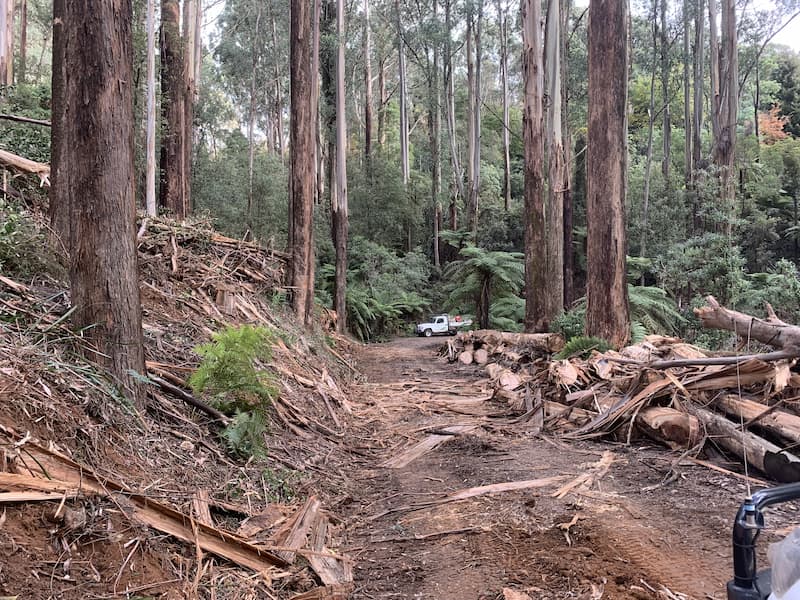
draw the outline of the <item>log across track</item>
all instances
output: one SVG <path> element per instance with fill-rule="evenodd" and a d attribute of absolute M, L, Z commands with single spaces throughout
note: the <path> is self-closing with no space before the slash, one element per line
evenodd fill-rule
<path fill-rule="evenodd" d="M 436 356 L 441 340 L 411 338 L 362 348 L 358 361 L 366 379 L 356 388 L 355 423 L 350 439 L 360 457 L 349 475 L 351 484 L 338 508 L 347 521 L 347 552 L 356 559 L 354 599 L 387 598 L 454 600 L 537 599 L 724 598 L 724 583 L 732 575 L 730 536 L 734 512 L 747 491 L 743 480 L 694 464 L 676 462 L 680 455 L 648 444 L 568 443 L 532 429 L 531 423 L 517 423 L 489 398 L 492 392 L 478 367 L 450 364 Z M 760 543 L 761 551 L 800 519 L 797 505 L 785 504 L 768 516 L 769 531 Z"/>

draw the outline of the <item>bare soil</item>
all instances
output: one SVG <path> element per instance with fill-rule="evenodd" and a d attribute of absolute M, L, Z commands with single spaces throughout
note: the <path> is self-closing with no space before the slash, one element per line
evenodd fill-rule
<path fill-rule="evenodd" d="M 356 559 L 356 599 L 394 598 L 451 600 L 504 598 L 504 588 L 526 593 L 533 599 L 725 598 L 725 583 L 732 575 L 730 531 L 737 507 L 747 493 L 745 481 L 696 465 L 673 467 L 679 454 L 640 441 L 627 445 L 604 442 L 567 444 L 545 434 L 533 434 L 530 425 L 515 423 L 487 398 L 492 395 L 478 368 L 450 365 L 435 355 L 443 340 L 411 338 L 361 349 L 358 363 L 366 378 L 355 390 L 356 420 L 350 439 L 363 450 L 348 470 L 350 485 L 337 507 L 348 525 L 345 551 Z M 608 472 L 558 499 L 553 496 L 558 486 L 480 496 L 456 502 L 419 506 L 462 488 L 564 475 L 566 482 L 592 469 L 609 449 L 615 458 Z M 433 432 L 452 425 L 478 425 L 470 433 L 456 436 L 402 468 L 391 469 L 380 465 Z M 768 514 L 768 530 L 759 545 L 762 551 L 799 520 L 798 506 L 787 503 Z"/>

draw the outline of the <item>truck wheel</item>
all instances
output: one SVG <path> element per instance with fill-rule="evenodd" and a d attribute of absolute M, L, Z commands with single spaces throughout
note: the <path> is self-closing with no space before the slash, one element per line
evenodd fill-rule
<path fill-rule="evenodd" d="M 457 335 L 457 330 L 450 330 L 448 335 L 455 336 Z"/>
<path fill-rule="evenodd" d="M 432 330 L 429 328 L 424 331 L 425 338 L 426 337 L 431 337 L 432 335 Z"/>

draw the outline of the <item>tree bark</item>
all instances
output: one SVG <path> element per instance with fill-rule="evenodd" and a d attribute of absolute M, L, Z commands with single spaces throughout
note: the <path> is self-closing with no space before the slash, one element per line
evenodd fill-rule
<path fill-rule="evenodd" d="M 59 174 L 63 163 L 61 159 L 63 144 L 62 132 L 65 125 L 65 112 L 64 89 L 66 78 L 64 59 L 64 4 L 67 0 L 53 0 L 53 26 L 51 88 L 52 99 L 51 124 L 51 167 L 48 215 L 52 231 L 52 243 L 68 258 L 70 247 L 71 231 L 69 209 L 59 204 L 68 194 L 68 190 L 62 189 L 67 180 Z"/>
<path fill-rule="evenodd" d="M 161 166 L 160 205 L 178 220 L 184 220 L 187 214 L 187 205 L 184 185 L 186 180 L 185 175 L 184 125 L 185 116 L 184 103 L 185 96 L 183 55 L 179 28 L 180 10 L 178 0 L 161 0 L 161 82 L 162 104 Z"/>
<path fill-rule="evenodd" d="M 670 187 L 671 147 L 671 119 L 669 83 L 671 64 L 669 53 L 669 42 L 667 28 L 667 0 L 660 0 L 660 43 L 662 102 L 662 140 L 663 144 L 662 173 L 666 187 Z"/>
<path fill-rule="evenodd" d="M 467 186 L 465 199 L 467 203 L 467 224 L 470 232 L 477 231 L 477 206 L 473 204 L 472 192 L 475 175 L 473 158 L 475 151 L 476 138 L 474 113 L 475 105 L 475 68 L 473 48 L 474 32 L 474 25 L 473 2 L 467 2 L 466 27 L 466 38 L 465 45 L 467 69 L 467 103 L 466 110 L 467 132 Z"/>
<path fill-rule="evenodd" d="M 291 158 L 290 175 L 290 216 L 291 237 L 289 275 L 289 283 L 292 289 L 291 299 L 294 312 L 307 327 L 311 325 L 313 313 L 314 268 L 313 227 L 313 205 L 315 185 L 315 161 L 309 158 L 314 156 L 316 117 L 313 113 L 313 96 L 316 92 L 312 85 L 312 23 L 310 5 L 303 0 L 291 0 L 290 11 L 290 73 L 291 83 L 290 154 Z"/>
<path fill-rule="evenodd" d="M 683 66 L 684 116 L 684 181 L 685 189 L 691 190 L 692 140 L 692 130 L 691 95 L 690 90 L 691 86 L 690 65 L 690 31 L 689 0 L 683 0 L 682 10 L 683 16 Z"/>
<path fill-rule="evenodd" d="M 405 51 L 402 30 L 402 24 L 400 4 L 399 0 L 395 0 L 398 54 L 399 86 L 400 137 L 401 159 L 401 168 L 404 188 L 408 186 L 410 174 L 409 155 L 409 129 L 407 107 L 407 89 L 405 55 Z"/>
<path fill-rule="evenodd" d="M 254 33 L 251 48 L 252 71 L 251 75 L 248 120 L 248 188 L 246 222 L 248 231 L 252 236 L 254 232 L 254 222 L 253 218 L 254 204 L 254 170 L 255 144 L 254 140 L 255 130 L 257 87 L 257 75 L 259 71 L 258 50 L 259 45 L 260 25 L 262 13 L 262 7 L 259 2 L 256 9 L 256 16 Z"/>
<path fill-rule="evenodd" d="M 183 106 L 184 111 L 182 136 L 183 158 L 183 194 L 186 213 L 192 212 L 192 195 L 191 191 L 193 154 L 194 126 L 194 107 L 197 96 L 196 80 L 195 55 L 196 42 L 199 35 L 197 28 L 197 16 L 199 0 L 184 0 L 183 27 L 183 91 L 184 95 Z"/>
<path fill-rule="evenodd" d="M 525 291 L 526 297 L 525 332 L 542 331 L 546 325 L 541 317 L 545 314 L 547 277 L 546 261 L 542 260 L 541 253 L 546 244 L 545 227 L 543 165 L 544 157 L 543 97 L 544 89 L 542 55 L 541 8 L 538 0 L 523 0 L 521 7 L 523 50 L 524 110 L 523 115 L 523 132 L 525 159 L 524 222 L 525 248 Z"/>
<path fill-rule="evenodd" d="M 575 154 L 573 150 L 572 136 L 569 124 L 569 93 L 568 86 L 569 28 L 572 5 L 572 0 L 562 0 L 561 25 L 562 58 L 561 62 L 562 72 L 561 76 L 562 90 L 562 125 L 564 132 L 564 143 L 566 162 L 564 173 L 565 178 L 563 199 L 564 209 L 563 229 L 564 237 L 563 251 L 564 255 L 564 307 L 570 307 L 575 299 L 574 284 L 573 212 L 573 172 L 571 167 Z"/>
<path fill-rule="evenodd" d="M 589 11 L 589 109 L 587 175 L 587 219 L 588 225 L 586 334 L 606 339 L 615 346 L 621 347 L 629 340 L 630 330 L 626 273 L 626 255 L 625 206 L 627 183 L 627 89 L 628 67 L 628 0 L 591 0 Z"/>
<path fill-rule="evenodd" d="M 64 107 L 60 131 L 62 150 L 56 155 L 59 184 L 56 189 L 57 210 L 66 211 L 71 225 L 70 288 L 74 322 L 92 347 L 89 358 L 109 369 L 123 392 L 141 407 L 144 401 L 143 387 L 131 373 L 145 374 L 136 247 L 134 178 L 131 0 L 77 0 L 64 2 L 62 28 L 54 63 L 63 60 L 64 72 L 71 75 L 63 81 L 62 99 Z"/>
<path fill-rule="evenodd" d="M 348 199 L 346 162 L 347 148 L 346 100 L 345 77 L 345 57 L 344 0 L 337 0 L 336 27 L 337 39 L 336 76 L 336 193 L 333 198 L 332 213 L 335 255 L 334 309 L 337 315 L 336 328 L 339 333 L 346 332 L 347 316 L 346 308 L 348 223 Z"/>
<path fill-rule="evenodd" d="M 755 426 L 771 434 L 778 436 L 796 444 L 800 443 L 800 417 L 780 410 L 775 410 L 759 402 L 732 395 L 726 395 L 717 399 L 714 404 L 728 414 L 736 417 L 746 422 L 754 422 Z"/>
<path fill-rule="evenodd" d="M 474 30 L 475 48 L 474 46 L 475 55 L 473 105 L 472 117 L 474 121 L 473 132 L 473 143 L 471 159 L 472 163 L 472 176 L 470 190 L 470 204 L 472 215 L 472 228 L 473 236 L 477 241 L 481 173 L 480 175 L 481 153 L 481 119 L 482 97 L 481 93 L 482 67 L 482 32 L 483 10 L 483 0 L 477 0 L 478 6 Z"/>
<path fill-rule="evenodd" d="M 560 0 L 548 0 L 547 8 L 544 63 L 547 81 L 546 97 L 548 98 L 546 136 L 548 163 L 548 192 L 545 210 L 546 261 L 548 284 L 546 288 L 547 299 L 545 307 L 543 327 L 549 328 L 549 323 L 562 312 L 564 307 L 563 266 L 563 238 L 563 216 L 564 194 L 569 185 L 565 152 L 563 140 L 562 111 L 562 93 L 561 68 L 562 56 Z"/>
<path fill-rule="evenodd" d="M 651 182 L 651 171 L 653 159 L 653 146 L 655 111 L 656 58 L 657 48 L 657 40 L 656 27 L 654 22 L 652 31 L 653 35 L 652 70 L 651 69 L 648 114 L 648 132 L 645 165 L 644 186 L 642 202 L 642 212 L 640 238 L 640 247 L 639 256 L 645 259 L 648 233 L 649 201 Z M 654 1 L 653 8 L 653 15 L 655 16 L 656 8 Z M 644 286 L 644 273 L 641 282 Z"/>
<path fill-rule="evenodd" d="M 502 102 L 502 135 L 504 172 L 503 181 L 503 191 L 504 208 L 507 213 L 510 208 L 511 192 L 510 134 L 509 98 L 508 91 L 508 9 L 498 0 L 497 6 L 499 23 L 500 51 L 500 67 Z M 556 104 L 556 100 L 551 97 L 551 101 L 560 112 L 562 108 L 560 103 Z"/>
<path fill-rule="evenodd" d="M 10 64 L 13 64 L 13 55 L 9 50 L 9 35 L 10 31 L 9 24 L 9 6 L 13 6 L 13 0 L 0 0 L 0 85 L 4 86 L 12 84 L 9 74 Z"/>
<path fill-rule="evenodd" d="M 371 42 L 370 0 L 364 0 L 364 25 L 363 38 L 364 74 L 363 72 L 365 95 L 364 100 L 365 104 L 364 113 L 364 154 L 365 166 L 368 177 L 371 177 L 371 161 L 373 110 Z"/>
<path fill-rule="evenodd" d="M 697 190 L 697 180 L 702 154 L 702 143 L 701 136 L 703 124 L 704 94 L 704 76 L 703 72 L 704 66 L 704 5 L 703 0 L 698 0 L 695 10 L 695 22 L 693 78 L 693 105 L 691 183 L 692 213 L 692 226 L 695 233 L 699 232 L 701 227 L 700 218 L 699 196 Z"/>
<path fill-rule="evenodd" d="M 157 215 L 155 146 L 156 140 L 156 108 L 155 49 L 155 0 L 146 0 L 147 4 L 146 13 L 147 56 L 146 77 L 146 114 L 145 199 L 146 212 L 149 217 Z"/>
<path fill-rule="evenodd" d="M 441 137 L 440 131 L 441 113 L 440 107 L 441 103 L 441 92 L 439 84 L 439 65 L 440 51 L 438 41 L 433 40 L 433 60 L 429 80 L 429 131 L 431 158 L 431 197 L 433 209 L 433 243 L 434 265 L 437 269 L 441 266 L 440 253 L 440 234 L 442 210 L 440 199 L 441 187 L 441 161 L 440 157 Z M 433 18 L 438 21 L 438 0 L 433 0 Z"/>
<path fill-rule="evenodd" d="M 19 62 L 17 76 L 17 82 L 23 84 L 26 82 L 27 64 L 27 30 L 28 26 L 27 5 L 27 0 L 20 0 L 19 6 L 20 22 L 19 47 Z"/>
<path fill-rule="evenodd" d="M 445 61 L 446 115 L 451 163 L 453 192 L 451 196 L 449 211 L 449 228 L 454 231 L 458 229 L 458 205 L 465 197 L 463 177 L 463 169 L 461 163 L 458 146 L 456 130 L 455 101 L 455 95 L 453 69 L 453 57 L 451 36 L 452 26 L 452 0 L 445 0 Z"/>
<path fill-rule="evenodd" d="M 382 150 L 386 142 L 385 131 L 385 112 L 389 99 L 386 84 L 386 57 L 382 57 L 379 61 L 378 74 L 378 83 L 380 103 L 377 113 L 377 134 L 378 144 L 381 150 Z"/>
<path fill-rule="evenodd" d="M 712 295 L 706 298 L 707 305 L 694 309 L 694 313 L 700 320 L 703 327 L 708 328 L 729 330 L 739 336 L 761 342 L 777 348 L 800 353 L 800 327 L 785 323 L 772 314 L 766 319 L 762 319 L 722 307 Z"/>
<path fill-rule="evenodd" d="M 718 135 L 714 137 L 714 160 L 719 169 L 720 189 L 720 202 L 724 217 L 724 233 L 730 234 L 733 224 L 736 184 L 735 165 L 736 127 L 738 112 L 738 57 L 735 0 L 722 0 L 721 21 L 722 31 L 719 61 Z M 710 5 L 714 4 L 716 0 L 711 0 Z"/>

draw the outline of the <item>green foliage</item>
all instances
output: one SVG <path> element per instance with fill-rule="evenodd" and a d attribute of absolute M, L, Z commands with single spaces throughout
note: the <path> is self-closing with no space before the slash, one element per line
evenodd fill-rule
<path fill-rule="evenodd" d="M 523 254 L 514 252 L 489 251 L 473 246 L 468 246 L 459 251 L 463 259 L 452 263 L 445 269 L 445 276 L 449 286 L 449 307 L 457 312 L 470 312 L 473 307 L 481 328 L 489 328 L 490 307 L 492 302 L 505 297 L 518 295 L 524 284 L 524 269 Z"/>
<path fill-rule="evenodd" d="M 431 266 L 426 257 L 417 251 L 401 255 L 363 237 L 355 236 L 351 240 L 349 251 L 348 287 L 346 292 L 347 320 L 350 331 L 362 341 L 381 339 L 395 334 L 404 329 L 407 323 L 422 316 L 431 306 L 430 288 Z M 322 248 L 320 259 L 321 265 L 317 271 L 317 296 L 320 301 L 330 306 L 333 292 L 334 268 L 332 247 Z"/>
<path fill-rule="evenodd" d="M 518 296 L 505 296 L 493 302 L 490 307 L 490 327 L 497 330 L 517 332 L 521 331 L 525 313 L 525 300 Z"/>
<path fill-rule="evenodd" d="M 0 197 L 0 272 L 16 275 L 25 278 L 31 275 L 55 270 L 55 261 L 48 262 L 48 253 L 42 250 L 48 247 L 45 239 L 40 229 L 35 225 L 26 211 L 10 202 L 6 202 Z"/>
<path fill-rule="evenodd" d="M 230 326 L 212 336 L 212 341 L 195 349 L 202 360 L 197 370 L 189 379 L 189 384 L 195 393 L 206 393 L 212 405 L 233 418 L 222 434 L 231 451 L 242 455 L 258 455 L 264 452 L 263 436 L 267 427 L 266 412 L 271 401 L 278 393 L 270 375 L 257 368 L 260 361 L 268 361 L 271 356 L 272 333 L 264 327 L 245 325 L 237 327 Z"/>
<path fill-rule="evenodd" d="M 585 357 L 589 355 L 594 351 L 603 352 L 612 349 L 611 343 L 601 338 L 595 337 L 578 336 L 569 340 L 561 351 L 554 355 L 555 360 L 561 360 L 576 356 L 580 356 Z"/>
<path fill-rule="evenodd" d="M 559 333 L 563 336 L 565 340 L 570 340 L 582 336 L 585 328 L 585 318 L 586 310 L 584 304 L 580 303 L 576 307 L 562 313 L 551 322 L 551 331 Z"/>
<path fill-rule="evenodd" d="M 685 318 L 678 310 L 676 305 L 667 295 L 666 291 L 657 287 L 628 285 L 630 318 L 632 322 L 639 324 L 643 330 L 649 333 L 676 333 L 685 322 Z"/>

